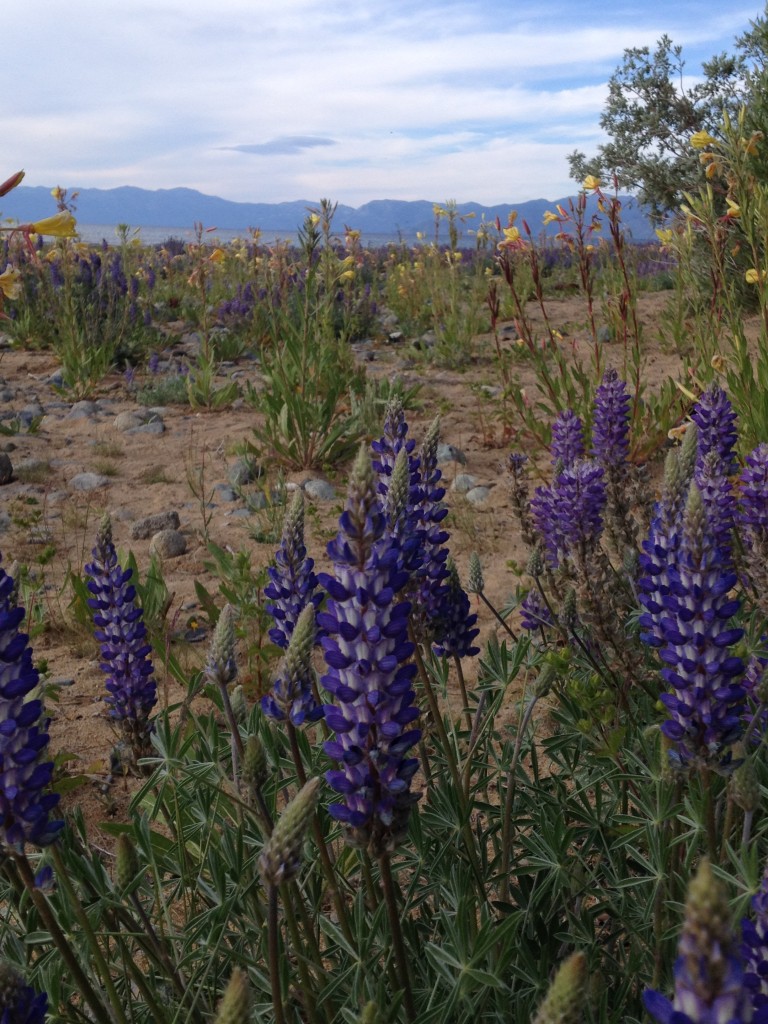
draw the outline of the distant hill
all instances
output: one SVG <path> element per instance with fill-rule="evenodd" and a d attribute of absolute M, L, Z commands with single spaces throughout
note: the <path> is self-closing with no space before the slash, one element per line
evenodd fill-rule
<path fill-rule="evenodd" d="M 244 231 L 249 228 L 258 228 L 265 232 L 293 235 L 306 216 L 308 207 L 316 207 L 319 203 L 305 200 L 272 204 L 233 202 L 185 188 L 153 190 L 125 186 L 112 189 L 78 189 L 77 218 L 81 224 L 116 225 L 122 223 L 135 227 L 191 228 L 195 222 L 221 229 Z M 430 237 L 434 230 L 433 201 L 374 200 L 356 208 L 339 204 L 334 223 L 338 231 L 347 226 L 367 234 L 401 235 L 409 241 L 419 231 Z M 517 210 L 519 224 L 524 218 L 536 236 L 543 230 L 553 235 L 558 229 L 556 224 L 544 229 L 542 219 L 544 211 L 569 202 L 567 197 L 554 200 L 539 200 L 486 207 L 476 203 L 457 204 L 459 215 L 476 214 L 462 228 L 463 235 L 484 217 L 487 222 L 497 218 L 506 226 L 510 211 Z M 24 222 L 31 221 L 55 212 L 54 202 L 47 187 L 19 186 L 0 201 L 2 217 Z M 623 199 L 622 220 L 633 240 L 644 241 L 654 237 L 653 227 L 635 199 L 627 195 Z M 596 200 L 590 195 L 588 212 L 596 212 Z M 443 228 L 440 235 L 445 239 L 448 232 Z"/>

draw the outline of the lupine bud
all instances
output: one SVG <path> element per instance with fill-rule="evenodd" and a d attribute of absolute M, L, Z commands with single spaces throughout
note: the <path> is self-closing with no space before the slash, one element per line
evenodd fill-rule
<path fill-rule="evenodd" d="M 121 893 L 125 892 L 136 877 L 139 870 L 139 861 L 135 845 L 130 836 L 122 832 L 117 839 L 115 849 L 115 880 L 117 889 Z"/>
<path fill-rule="evenodd" d="M 250 1019 L 251 995 L 246 972 L 238 967 L 234 967 L 227 986 L 218 1008 L 215 1024 L 248 1024 Z"/>
<path fill-rule="evenodd" d="M 259 870 L 265 886 L 278 886 L 292 881 L 298 873 L 300 865 L 300 854 L 305 834 L 308 829 L 316 808 L 321 781 L 318 777 L 308 781 L 283 811 L 264 847 L 259 859 Z"/>
<path fill-rule="evenodd" d="M 230 705 L 235 721 L 239 724 L 244 724 L 247 716 L 248 708 L 244 690 L 242 686 L 238 684 L 232 690 L 230 696 Z"/>
<path fill-rule="evenodd" d="M 585 1007 L 588 977 L 586 955 L 577 951 L 561 964 L 534 1019 L 532 1024 L 580 1024 L 585 1018 Z"/>
<path fill-rule="evenodd" d="M 363 1009 L 359 1019 L 359 1024 L 381 1024 L 382 1020 L 377 1004 L 373 1001 L 369 1001 Z"/>
<path fill-rule="evenodd" d="M 305 604 L 312 604 L 316 610 L 322 599 L 322 594 L 318 591 L 313 560 L 307 556 L 304 538 L 304 499 L 302 490 L 297 490 L 286 512 L 281 543 L 275 557 L 275 564 L 267 569 L 270 581 L 264 589 L 264 594 L 269 602 L 266 606 L 275 621 L 275 626 L 269 630 L 270 639 L 279 647 L 286 650 L 297 619 Z"/>
<path fill-rule="evenodd" d="M 476 552 L 472 552 L 469 559 L 467 583 L 467 590 L 469 593 L 482 594 L 484 590 L 484 580 L 482 566 L 480 558 Z"/>
<path fill-rule="evenodd" d="M 530 554 L 527 566 L 527 573 L 534 579 L 539 578 L 544 572 L 544 561 L 542 547 L 538 543 L 532 550 Z"/>
<path fill-rule="evenodd" d="M 704 859 L 689 886 L 683 926 L 674 970 L 675 986 L 672 1002 L 656 991 L 646 990 L 643 996 L 646 1010 L 662 1024 L 698 1024 L 704 1022 L 715 1024 L 745 1024 L 752 1019 L 752 1002 L 744 982 L 744 973 L 730 919 L 727 895 L 723 886 L 713 875 L 709 861 Z"/>
<path fill-rule="evenodd" d="M 754 764 L 751 759 L 745 759 L 733 772 L 730 782 L 733 798 L 738 807 L 746 813 L 752 813 L 757 810 L 760 804 L 761 791 Z"/>
<path fill-rule="evenodd" d="M 244 782 L 259 786 L 266 780 L 268 773 L 268 762 L 264 747 L 259 737 L 252 733 L 247 739 L 244 746 L 244 753 L 242 771 L 242 777 Z"/>
<path fill-rule="evenodd" d="M 7 962 L 0 960 L 0 1023 L 5 1024 L 44 1024 L 48 1007 L 48 998 L 46 992 L 37 994 L 32 987 L 25 984 L 21 973 Z"/>
<path fill-rule="evenodd" d="M 212 639 L 208 657 L 204 671 L 207 679 L 216 686 L 225 687 L 235 678 L 236 672 L 235 649 L 235 630 L 234 625 L 236 614 L 231 605 L 227 604 L 222 609 L 218 618 Z"/>

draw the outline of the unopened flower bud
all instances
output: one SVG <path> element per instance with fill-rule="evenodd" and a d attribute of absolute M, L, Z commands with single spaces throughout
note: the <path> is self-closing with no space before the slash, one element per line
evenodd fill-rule
<path fill-rule="evenodd" d="M 746 813 L 754 812 L 760 804 L 760 787 L 753 761 L 747 758 L 735 769 L 731 777 L 731 790 L 735 803 Z"/>
<path fill-rule="evenodd" d="M 265 886 L 277 886 L 290 882 L 297 875 L 300 865 L 300 853 L 304 837 L 315 811 L 321 780 L 315 777 L 307 782 L 285 809 L 276 824 L 259 858 L 259 870 Z"/>
<path fill-rule="evenodd" d="M 246 1024 L 250 1019 L 250 1011 L 251 997 L 246 973 L 240 967 L 234 967 L 227 986 L 218 1008 L 215 1024 Z"/>
<path fill-rule="evenodd" d="M 212 639 L 208 657 L 205 668 L 205 674 L 209 681 L 219 686 L 225 686 L 233 680 L 236 674 L 236 666 L 234 654 L 235 644 L 235 632 L 234 627 L 235 613 L 233 608 L 228 603 L 221 611 L 218 618 Z"/>
<path fill-rule="evenodd" d="M 230 704 L 235 720 L 239 724 L 243 724 L 247 716 L 248 709 L 244 691 L 242 685 L 236 685 L 232 690 L 230 697 Z"/>
<path fill-rule="evenodd" d="M 536 545 L 530 553 L 526 572 L 534 579 L 540 578 L 544 571 L 544 561 L 542 549 L 540 545 Z"/>
<path fill-rule="evenodd" d="M 122 832 L 118 837 L 115 848 L 115 883 L 119 892 L 124 893 L 136 877 L 139 870 L 139 861 L 135 846 L 130 836 Z"/>
<path fill-rule="evenodd" d="M 484 589 L 484 580 L 482 566 L 479 556 L 476 552 L 472 552 L 470 556 L 468 568 L 467 591 L 471 593 L 482 594 Z"/>
<path fill-rule="evenodd" d="M 22 170 L 17 172 L 0 184 L 0 197 L 7 195 L 10 191 L 19 185 L 24 178 L 25 172 Z"/>
<path fill-rule="evenodd" d="M 588 977 L 586 957 L 584 953 L 578 952 L 573 954 L 560 966 L 536 1015 L 533 1024 L 578 1024 L 585 1019 L 585 1003 Z"/>

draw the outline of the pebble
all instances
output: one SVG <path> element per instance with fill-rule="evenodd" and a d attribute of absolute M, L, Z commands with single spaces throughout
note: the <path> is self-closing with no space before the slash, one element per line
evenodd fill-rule
<path fill-rule="evenodd" d="M 153 514 L 136 521 L 131 528 L 130 535 L 132 540 L 146 539 L 163 530 L 178 530 L 180 523 L 178 513 L 174 510 L 166 510 L 168 511 Z"/>
<path fill-rule="evenodd" d="M 320 478 L 313 478 L 308 480 L 304 484 L 304 491 L 309 497 L 319 501 L 332 501 L 336 496 L 336 492 L 334 486 L 327 481 Z"/>
<path fill-rule="evenodd" d="M 75 419 L 94 418 L 99 413 L 99 408 L 95 401 L 82 400 L 74 403 L 66 417 L 68 419 Z"/>
<path fill-rule="evenodd" d="M 130 429 L 126 431 L 127 434 L 134 435 L 139 434 L 156 435 L 160 435 L 164 433 L 166 428 L 164 424 L 161 420 L 157 419 Z"/>
<path fill-rule="evenodd" d="M 4 485 L 10 483 L 13 478 L 13 468 L 10 457 L 4 453 L 0 453 L 0 485 Z"/>
<path fill-rule="evenodd" d="M 75 475 L 69 482 L 70 488 L 77 491 L 89 491 L 101 488 L 109 485 L 111 480 L 107 476 L 91 472 L 86 472 Z"/>
<path fill-rule="evenodd" d="M 477 479 L 470 474 L 461 473 L 456 476 L 451 485 L 450 490 L 460 494 L 466 494 L 477 486 Z"/>
<path fill-rule="evenodd" d="M 115 419 L 113 425 L 115 429 L 121 432 L 126 432 L 142 426 L 147 422 L 147 418 L 146 414 L 132 411 L 123 411 L 118 414 Z"/>
<path fill-rule="evenodd" d="M 252 482 L 259 478 L 263 472 L 263 468 L 251 458 L 240 458 L 229 468 L 228 475 L 228 479 L 231 485 L 236 486 L 241 486 Z"/>
<path fill-rule="evenodd" d="M 439 464 L 453 461 L 462 465 L 466 465 L 466 457 L 465 453 L 451 444 L 442 443 L 437 446 L 436 459 L 437 463 Z"/>
<path fill-rule="evenodd" d="M 476 486 L 466 492 L 465 497 L 467 501 L 474 505 L 480 505 L 485 504 L 490 494 L 490 488 L 486 486 L 480 485 L 481 486 Z"/>
<path fill-rule="evenodd" d="M 238 495 L 234 489 L 228 484 L 220 483 L 215 485 L 214 489 L 217 494 L 219 499 L 223 502 L 233 502 L 238 500 Z"/>
<path fill-rule="evenodd" d="M 150 555 L 156 555 L 162 558 L 172 558 L 180 556 L 186 552 L 186 540 L 183 534 L 175 529 L 163 529 L 153 535 L 149 547 Z"/>

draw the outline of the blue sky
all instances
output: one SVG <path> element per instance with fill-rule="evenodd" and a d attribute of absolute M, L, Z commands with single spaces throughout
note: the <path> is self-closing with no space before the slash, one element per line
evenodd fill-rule
<path fill-rule="evenodd" d="M 323 0 L 67 0 L 3 0 L 0 28 L 3 55 L 0 65 L 0 119 L 7 173 L 24 166 L 29 184 L 109 188 L 127 184 L 151 189 L 184 186 L 237 201 L 272 202 L 325 197 L 355 206 L 375 198 L 477 201 L 486 204 L 558 198 L 572 191 L 566 157 L 575 147 L 591 154 L 601 139 L 598 123 L 608 80 L 627 47 L 653 45 L 664 32 L 683 45 L 691 82 L 700 72 L 700 61 L 727 48 L 762 10 L 758 0 L 682 0 L 635 3 L 552 0 Z"/>

